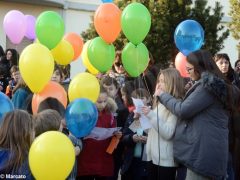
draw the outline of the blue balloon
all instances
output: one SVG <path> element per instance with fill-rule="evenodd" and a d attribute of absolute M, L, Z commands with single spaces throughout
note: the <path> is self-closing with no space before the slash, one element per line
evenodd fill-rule
<path fill-rule="evenodd" d="M 185 20 L 179 24 L 175 30 L 174 37 L 175 43 L 180 52 L 184 54 L 186 56 L 192 52 L 198 50 L 202 47 L 204 40 L 204 31 L 202 27 L 197 21 L 193 20 Z"/>
<path fill-rule="evenodd" d="M 103 3 L 112 3 L 114 1 L 112 0 L 102 0 Z"/>
<path fill-rule="evenodd" d="M 14 110 L 14 106 L 12 102 L 4 93 L 0 92 L 0 122 L 1 122 L 4 115 L 8 112 L 10 112 Z"/>
<path fill-rule="evenodd" d="M 69 104 L 66 110 L 65 117 L 67 126 L 69 130 L 75 137 L 80 138 L 88 135 L 95 126 L 97 122 L 98 116 L 98 111 L 95 104 L 90 101 L 89 99 L 84 98 L 80 98 L 75 100 Z"/>

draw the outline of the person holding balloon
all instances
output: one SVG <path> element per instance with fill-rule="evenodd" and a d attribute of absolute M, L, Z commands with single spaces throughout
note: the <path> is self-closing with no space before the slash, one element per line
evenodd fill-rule
<path fill-rule="evenodd" d="M 198 50 L 189 54 L 187 57 L 186 69 L 191 79 L 197 81 L 186 94 L 184 99 L 180 101 L 168 93 L 161 87 L 156 88 L 156 94 L 161 104 L 162 104 L 180 119 L 177 125 L 173 143 L 174 157 L 176 161 L 181 163 L 187 167 L 187 175 L 186 180 L 198 179 L 205 180 L 213 178 L 216 179 L 222 179 L 226 176 L 228 156 L 228 127 L 229 113 L 232 109 L 233 105 L 231 94 L 232 86 L 225 78 L 218 68 L 214 61 L 210 52 L 206 50 Z"/>
<path fill-rule="evenodd" d="M 22 110 L 14 110 L 16 111 L 9 112 L 5 115 L 2 122 L 0 126 L 0 174 L 20 175 L 27 179 L 33 179 L 29 166 L 28 161 L 28 155 L 31 144 L 34 139 L 34 122 L 31 115 L 26 112 Z"/>
<path fill-rule="evenodd" d="M 47 107 L 46 105 L 49 100 L 41 102 L 39 107 L 40 109 L 38 114 L 34 116 L 35 124 L 35 133 L 36 137 L 43 133 L 47 131 L 60 131 L 62 132 L 63 127 L 62 122 L 63 118 L 56 110 L 50 109 L 44 109 L 45 106 L 45 108 Z M 71 134 L 67 136 L 69 137 L 69 138 L 72 142 L 74 146 L 75 152 L 75 156 L 78 156 L 80 153 L 82 149 L 82 141 L 76 138 L 72 135 Z M 77 165 L 75 160 L 74 166 L 70 174 L 67 179 L 76 179 L 77 173 Z"/>
<path fill-rule="evenodd" d="M 101 139 L 101 137 L 91 137 L 83 140 L 83 149 L 79 156 L 78 163 L 78 178 L 76 179 L 82 180 L 86 179 L 90 180 L 99 179 L 106 179 L 113 176 L 114 170 L 113 155 L 106 152 L 111 141 L 111 137 Z M 112 128 L 116 127 L 116 122 L 114 118 L 114 113 L 116 112 L 117 106 L 115 102 L 107 95 L 107 91 L 102 87 L 100 87 L 100 93 L 98 98 L 96 102 L 96 106 L 98 110 L 98 118 L 97 122 L 96 127 L 101 128 Z M 112 136 L 116 135 L 117 137 L 118 132 L 112 134 Z"/>

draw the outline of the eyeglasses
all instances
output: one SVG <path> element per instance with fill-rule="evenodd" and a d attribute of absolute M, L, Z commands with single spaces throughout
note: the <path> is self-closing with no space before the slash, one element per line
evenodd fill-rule
<path fill-rule="evenodd" d="M 186 68 L 186 71 L 189 73 L 191 73 L 189 72 L 195 68 L 193 67 L 191 68 Z"/>
<path fill-rule="evenodd" d="M 114 64 L 119 67 L 124 65 L 120 62 L 118 62 L 114 63 Z"/>

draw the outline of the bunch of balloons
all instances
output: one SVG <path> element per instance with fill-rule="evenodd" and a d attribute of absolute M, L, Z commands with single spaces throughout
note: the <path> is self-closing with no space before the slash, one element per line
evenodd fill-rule
<path fill-rule="evenodd" d="M 116 39 L 118 36 L 121 30 L 121 25 L 120 21 L 121 17 L 121 10 L 114 4 L 110 1 L 109 0 L 107 1 L 103 1 L 104 3 L 99 6 L 95 13 L 94 18 L 94 25 L 97 32 L 100 37 L 97 37 L 93 39 L 85 45 L 84 49 L 84 53 L 82 55 L 83 62 L 86 67 L 90 73 L 95 74 L 99 72 L 103 72 L 102 73 L 106 72 L 111 68 L 115 58 L 115 49 L 113 45 L 112 44 Z"/>
<path fill-rule="evenodd" d="M 149 56 L 147 47 L 142 43 L 148 33 L 150 29 L 151 23 L 151 16 L 148 10 L 145 6 L 140 3 L 131 3 L 124 9 L 122 14 L 121 17 L 121 24 L 123 32 L 127 38 L 130 42 L 125 46 L 122 52 L 122 59 L 123 65 L 128 74 L 132 76 L 132 77 L 136 77 L 140 75 L 147 67 L 149 62 Z"/>
<path fill-rule="evenodd" d="M 175 30 L 174 37 L 175 43 L 180 52 L 177 55 L 175 59 L 175 65 L 178 70 L 183 77 L 188 77 L 185 66 L 186 64 L 186 56 L 192 52 L 200 49 L 202 46 L 204 42 L 204 31 L 202 27 L 197 21 L 193 20 L 185 20 L 179 24 Z"/>
<path fill-rule="evenodd" d="M 24 36 L 31 40 L 34 40 L 36 37 L 35 30 L 35 26 L 36 20 L 34 16 L 30 15 L 25 15 L 21 12 L 17 10 L 11 10 L 5 15 L 3 23 L 3 28 L 5 33 L 12 43 L 17 45 L 18 44 L 21 42 L 24 37 Z"/>

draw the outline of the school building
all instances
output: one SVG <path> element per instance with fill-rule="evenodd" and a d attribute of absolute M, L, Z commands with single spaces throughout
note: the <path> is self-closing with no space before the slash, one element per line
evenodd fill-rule
<path fill-rule="evenodd" d="M 62 17 L 65 23 L 65 33 L 74 32 L 79 34 L 88 28 L 91 21 L 91 17 L 94 13 L 98 6 L 98 5 L 102 3 L 101 0 L 0 0 L 0 44 L 4 49 L 9 48 L 16 48 L 20 53 L 24 47 L 32 42 L 25 38 L 18 46 L 14 45 L 9 41 L 4 32 L 3 27 L 3 21 L 4 17 L 8 11 L 13 10 L 18 10 L 27 16 L 27 14 L 32 15 L 36 17 L 44 11 L 50 10 L 58 12 Z M 228 53 L 233 64 L 238 58 L 238 52 L 236 47 L 237 41 L 230 35 L 228 39 L 224 43 L 225 48 L 221 52 Z M 81 58 L 71 64 L 71 75 L 72 77 L 76 74 L 85 70 L 84 66 L 82 65 Z M 224 8 L 223 11 L 225 15 L 222 23 L 226 25 L 231 19 L 228 15 L 230 9 L 229 0 L 219 0 Z M 208 4 L 211 6 L 214 6 L 216 0 L 209 0 Z"/>

